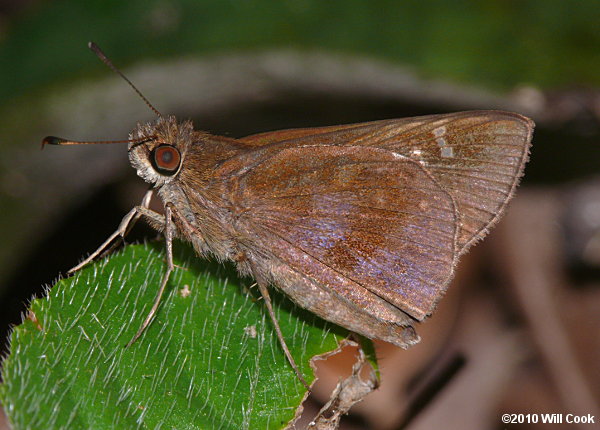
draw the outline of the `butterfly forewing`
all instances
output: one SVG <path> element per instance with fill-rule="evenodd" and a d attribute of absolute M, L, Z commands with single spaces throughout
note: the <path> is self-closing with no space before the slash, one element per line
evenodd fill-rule
<path fill-rule="evenodd" d="M 495 222 L 512 194 L 527 158 L 533 123 L 525 118 L 514 114 L 484 111 L 432 116 L 314 129 L 302 129 L 259 134 L 242 140 L 252 145 L 272 147 L 254 168 L 235 176 L 238 202 L 242 202 L 247 209 L 242 220 L 247 230 L 256 232 L 255 237 L 276 237 L 288 246 L 268 250 L 295 270 L 326 283 L 345 300 L 364 307 L 364 293 L 372 294 L 420 320 L 430 313 L 445 290 L 460 254 Z M 267 241 L 256 246 L 269 247 Z"/>

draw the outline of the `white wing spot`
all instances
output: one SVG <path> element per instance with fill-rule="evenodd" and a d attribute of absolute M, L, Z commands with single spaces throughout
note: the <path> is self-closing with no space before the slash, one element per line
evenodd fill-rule
<path fill-rule="evenodd" d="M 397 159 L 405 159 L 406 157 L 401 154 L 394 152 L 392 152 L 393 157 Z"/>
<path fill-rule="evenodd" d="M 422 154 L 422 150 L 418 149 L 413 149 L 411 152 L 412 155 L 418 157 L 420 157 Z"/>
<path fill-rule="evenodd" d="M 440 148 L 441 152 L 441 157 L 446 158 L 453 158 L 454 154 L 453 153 L 453 148 L 449 146 L 444 146 Z"/>
<path fill-rule="evenodd" d="M 440 148 L 440 156 L 443 158 L 453 158 L 454 156 L 453 148 L 447 145 L 447 143 L 443 136 L 446 132 L 446 127 L 444 126 L 433 129 L 433 134 L 436 138 L 436 142 Z"/>
<path fill-rule="evenodd" d="M 433 128 L 433 133 L 435 137 L 439 137 L 444 135 L 446 132 L 446 128 L 445 126 L 441 126 L 434 129 Z"/>

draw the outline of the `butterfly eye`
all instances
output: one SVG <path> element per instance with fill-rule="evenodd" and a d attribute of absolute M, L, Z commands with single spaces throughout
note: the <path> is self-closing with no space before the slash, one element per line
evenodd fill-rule
<path fill-rule="evenodd" d="M 170 145 L 161 145 L 152 150 L 152 158 L 154 166 L 158 172 L 167 175 L 171 175 L 177 172 L 180 165 L 181 157 L 179 151 L 174 147 Z"/>

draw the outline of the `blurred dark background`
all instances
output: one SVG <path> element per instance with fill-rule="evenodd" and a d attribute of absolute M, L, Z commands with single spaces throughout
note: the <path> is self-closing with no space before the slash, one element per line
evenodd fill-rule
<path fill-rule="evenodd" d="M 85 48 L 88 41 L 95 40 L 162 113 L 193 119 L 198 129 L 233 137 L 282 128 L 327 125 L 473 109 L 507 109 L 531 116 L 537 123 L 532 154 L 522 186 L 504 221 L 462 261 L 457 278 L 433 319 L 418 328 L 424 342 L 407 352 L 379 344 L 384 385 L 342 422 L 346 429 L 447 428 L 503 428 L 501 413 L 597 413 L 600 396 L 600 42 L 600 3 L 596 0 L 569 2 L 555 0 L 501 1 L 329 1 L 307 0 L 206 1 L 182 0 L 86 1 L 0 0 L 0 20 L 0 322 L 2 351 L 7 352 L 9 326 L 19 323 L 29 301 L 114 231 L 122 216 L 141 199 L 146 187 L 128 164 L 125 147 L 51 147 L 39 151 L 41 138 L 50 134 L 81 140 L 124 139 L 136 123 L 153 119 L 153 114 L 121 80 Z M 307 414 L 316 410 L 337 378 L 336 367 L 346 359 L 342 356 L 322 366 L 323 384 L 307 405 Z M 130 240 L 154 236 L 149 229 L 136 228 Z M 549 428 L 540 424 L 520 424 L 508 428 Z"/>

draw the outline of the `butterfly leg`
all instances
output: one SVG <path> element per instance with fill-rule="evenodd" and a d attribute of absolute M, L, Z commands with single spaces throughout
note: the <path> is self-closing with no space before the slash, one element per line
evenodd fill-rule
<path fill-rule="evenodd" d="M 116 238 L 121 237 L 123 240 L 141 216 L 148 218 L 151 224 L 156 224 L 156 217 L 160 223 L 163 224 L 162 215 L 148 209 L 151 199 L 153 191 L 149 189 L 144 196 L 140 205 L 135 207 L 125 215 L 116 231 L 108 238 L 92 253 L 85 259 L 67 272 L 69 274 L 76 272 L 105 252 L 109 252 L 113 249 L 114 245 L 110 246 Z"/>
<path fill-rule="evenodd" d="M 126 347 L 131 346 L 142 334 L 152 321 L 157 312 L 162 296 L 164 292 L 171 273 L 174 269 L 172 249 L 173 232 L 174 228 L 172 221 L 172 210 L 170 205 L 165 205 L 164 228 L 166 244 L 167 258 L 167 269 L 163 276 L 158 292 L 151 309 L 144 321 L 132 339 L 127 343 Z"/>
<path fill-rule="evenodd" d="M 292 367 L 298 378 L 306 388 L 306 389 L 310 391 L 310 387 L 303 377 L 292 355 L 288 348 L 282 333 L 277 319 L 274 312 L 271 299 L 265 283 L 257 279 L 257 284 L 260 292 L 264 300 L 270 317 L 273 323 L 277 337 L 289 363 Z"/>
<path fill-rule="evenodd" d="M 160 287 L 151 309 L 144 321 L 132 339 L 127 343 L 126 347 L 131 346 L 143 333 L 150 324 L 156 314 L 171 273 L 174 269 L 172 247 L 173 235 L 176 228 L 183 232 L 185 232 L 189 235 L 195 232 L 195 228 L 189 224 L 187 220 L 181 215 L 172 202 L 168 202 L 165 206 L 165 212 L 164 219 L 159 215 L 148 209 L 139 209 L 142 216 L 151 217 L 150 222 L 156 229 L 164 231 L 166 244 L 167 258 L 167 269 L 163 276 Z M 156 220 L 153 214 L 162 218 Z"/>

